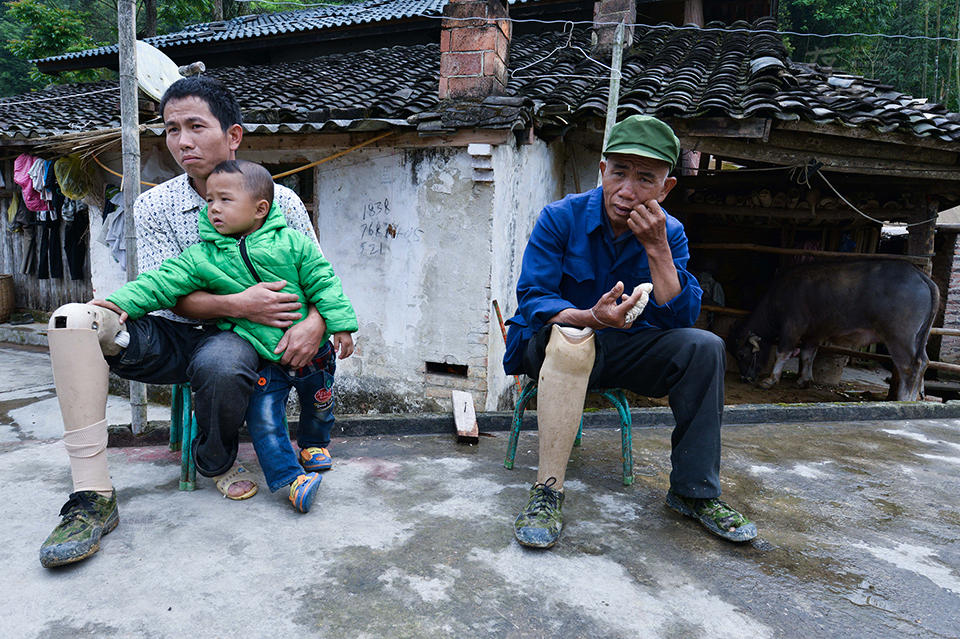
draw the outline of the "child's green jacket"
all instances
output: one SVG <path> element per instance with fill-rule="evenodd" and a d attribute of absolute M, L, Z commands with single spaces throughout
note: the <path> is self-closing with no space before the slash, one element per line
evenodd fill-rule
<path fill-rule="evenodd" d="M 299 312 L 306 318 L 308 303 L 314 304 L 326 322 L 324 341 L 335 332 L 358 330 L 358 324 L 354 310 L 330 264 L 311 240 L 300 232 L 288 228 L 284 216 L 275 203 L 260 229 L 240 240 L 219 234 L 208 219 L 206 206 L 199 213 L 199 233 L 202 241 L 186 249 L 180 256 L 164 261 L 158 269 L 144 272 L 134 281 L 127 283 L 107 298 L 135 320 L 152 311 L 175 306 L 178 298 L 197 290 L 205 290 L 215 294 L 236 294 L 260 282 L 287 280 L 282 292 L 295 293 L 304 306 Z M 273 353 L 285 330 L 258 324 L 242 318 L 225 318 L 218 321 L 220 329 L 234 331 L 252 344 L 263 359 L 277 362 L 282 354 Z"/>

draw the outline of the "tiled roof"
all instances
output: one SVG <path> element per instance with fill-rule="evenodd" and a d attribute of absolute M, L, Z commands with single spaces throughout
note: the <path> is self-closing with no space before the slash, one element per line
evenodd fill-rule
<path fill-rule="evenodd" d="M 948 112 L 944 106 L 904 94 L 881 82 L 817 66 L 792 62 L 787 54 L 773 19 L 763 17 L 752 24 L 737 22 L 724 31 L 696 30 L 667 27 L 636 27 L 633 45 L 624 55 L 618 116 L 638 113 L 681 118 L 724 116 L 738 119 L 760 117 L 869 128 L 878 132 L 898 131 L 960 143 L 960 114 Z M 605 117 L 609 70 L 574 47 L 590 51 L 590 30 L 582 29 L 570 34 L 557 33 L 516 36 L 511 44 L 510 67 L 517 70 L 507 86 L 507 94 L 533 101 L 535 121 L 542 126 L 552 122 L 562 125 L 585 117 Z M 449 113 L 437 110 L 438 115 L 419 116 L 418 121 L 431 120 L 435 129 L 468 125 Z M 446 120 L 438 128 L 437 119 Z"/>
<path fill-rule="evenodd" d="M 240 16 L 229 20 L 191 25 L 181 31 L 145 38 L 146 42 L 161 50 L 171 51 L 184 46 L 220 42 L 266 38 L 350 26 L 420 17 L 436 21 L 448 0 L 364 0 L 351 4 L 323 6 L 293 11 Z M 117 56 L 118 46 L 114 44 L 106 46 L 44 58 L 36 62 L 47 63 L 103 56 Z M 510 5 L 524 5 L 536 0 L 508 0 Z"/>
<path fill-rule="evenodd" d="M 534 124 L 544 129 L 605 115 L 608 70 L 566 45 L 568 34 L 550 33 L 515 35 L 510 50 L 511 68 L 520 69 L 507 85 L 508 96 L 486 100 L 481 104 L 438 102 L 439 45 L 433 44 L 399 46 L 371 51 L 331 54 L 307 60 L 260 66 L 212 69 L 209 74 L 224 81 L 237 95 L 250 130 L 313 130 L 386 126 L 415 126 L 422 132 L 453 130 L 462 127 L 513 128 Z M 645 113 L 678 118 L 724 116 L 738 119 L 759 117 L 865 127 L 881 132 L 898 131 L 960 143 L 960 114 L 948 112 L 943 106 L 900 93 L 877 81 L 790 61 L 777 34 L 743 30 L 725 33 L 664 28 L 637 28 L 632 48 L 625 53 L 619 115 Z M 63 86 L 0 101 L 0 137 L 39 137 L 56 133 L 116 126 L 119 118 L 116 91 L 47 102 L 13 103 L 116 87 L 116 83 L 105 82 L 78 86 Z M 589 30 L 575 30 L 571 43 L 589 50 Z M 773 28 L 774 22 L 762 19 L 752 25 L 757 29 Z"/>
<path fill-rule="evenodd" d="M 295 11 L 241 16 L 229 20 L 192 25 L 178 32 L 146 38 L 146 42 L 161 50 L 168 50 L 187 45 L 271 37 L 302 32 L 307 32 L 330 28 L 401 19 L 417 16 L 439 16 L 447 0 L 364 0 L 354 4 L 324 6 Z M 108 55 L 116 56 L 119 47 L 115 44 L 107 46 L 45 58 L 38 62 L 52 62 Z"/>

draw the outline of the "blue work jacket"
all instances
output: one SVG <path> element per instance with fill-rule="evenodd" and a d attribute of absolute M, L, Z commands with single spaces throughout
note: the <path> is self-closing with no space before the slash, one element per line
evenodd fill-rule
<path fill-rule="evenodd" d="M 584 193 L 570 195 L 545 207 L 539 217 L 525 249 L 517 289 L 518 312 L 508 321 L 507 344 L 503 362 L 506 374 L 522 373 L 522 355 L 529 339 L 554 315 L 567 308 L 589 309 L 619 281 L 623 282 L 627 295 L 639 284 L 652 281 L 646 251 L 633 236 L 626 240 L 619 254 L 605 229 L 602 187 Z M 685 270 L 689 258 L 688 243 L 681 221 L 666 213 L 666 230 L 681 289 L 678 295 L 664 304 L 656 304 L 652 297 L 643 312 L 630 329 L 602 329 L 633 332 L 652 327 L 666 329 L 692 326 L 700 311 L 701 290 L 695 277 Z"/>

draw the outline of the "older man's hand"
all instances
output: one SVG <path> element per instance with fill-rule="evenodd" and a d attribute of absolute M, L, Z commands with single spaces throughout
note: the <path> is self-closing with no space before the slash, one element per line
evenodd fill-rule
<path fill-rule="evenodd" d="M 645 293 L 644 289 L 638 288 L 630 295 L 625 294 L 623 282 L 618 281 L 613 288 L 602 296 L 590 311 L 594 319 L 600 324 L 599 328 L 629 328 L 633 324 L 625 319 L 627 314 L 641 299 Z"/>
<path fill-rule="evenodd" d="M 648 250 L 657 247 L 668 244 L 666 229 L 666 216 L 657 200 L 653 199 L 637 205 L 631 213 L 627 221 L 627 225 L 638 241 Z"/>

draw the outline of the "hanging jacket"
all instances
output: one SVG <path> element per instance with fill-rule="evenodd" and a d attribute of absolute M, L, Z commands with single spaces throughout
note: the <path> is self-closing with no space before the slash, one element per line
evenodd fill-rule
<path fill-rule="evenodd" d="M 14 181 L 21 187 L 23 200 L 28 209 L 35 212 L 47 210 L 47 204 L 41 197 L 39 192 L 34 189 L 34 182 L 29 172 L 40 158 L 26 154 L 21 154 L 15 159 L 14 166 Z"/>
<path fill-rule="evenodd" d="M 135 319 L 153 311 L 174 306 L 178 298 L 196 290 L 205 290 L 215 294 L 239 293 L 260 282 L 286 280 L 283 292 L 296 294 L 302 305 L 313 304 L 327 323 L 324 341 L 335 332 L 356 331 L 358 327 L 355 312 L 330 264 L 307 236 L 288 227 L 279 206 L 274 203 L 260 229 L 240 239 L 220 235 L 209 221 L 206 206 L 199 212 L 199 232 L 202 242 L 189 247 L 178 257 L 165 260 L 158 269 L 144 272 L 134 281 L 127 283 L 107 298 Z M 283 355 L 273 352 L 286 330 L 259 324 L 243 318 L 225 318 L 218 321 L 218 328 L 235 332 L 253 345 L 263 359 L 275 362 Z M 300 312 L 305 319 L 307 309 L 303 307 Z"/>

